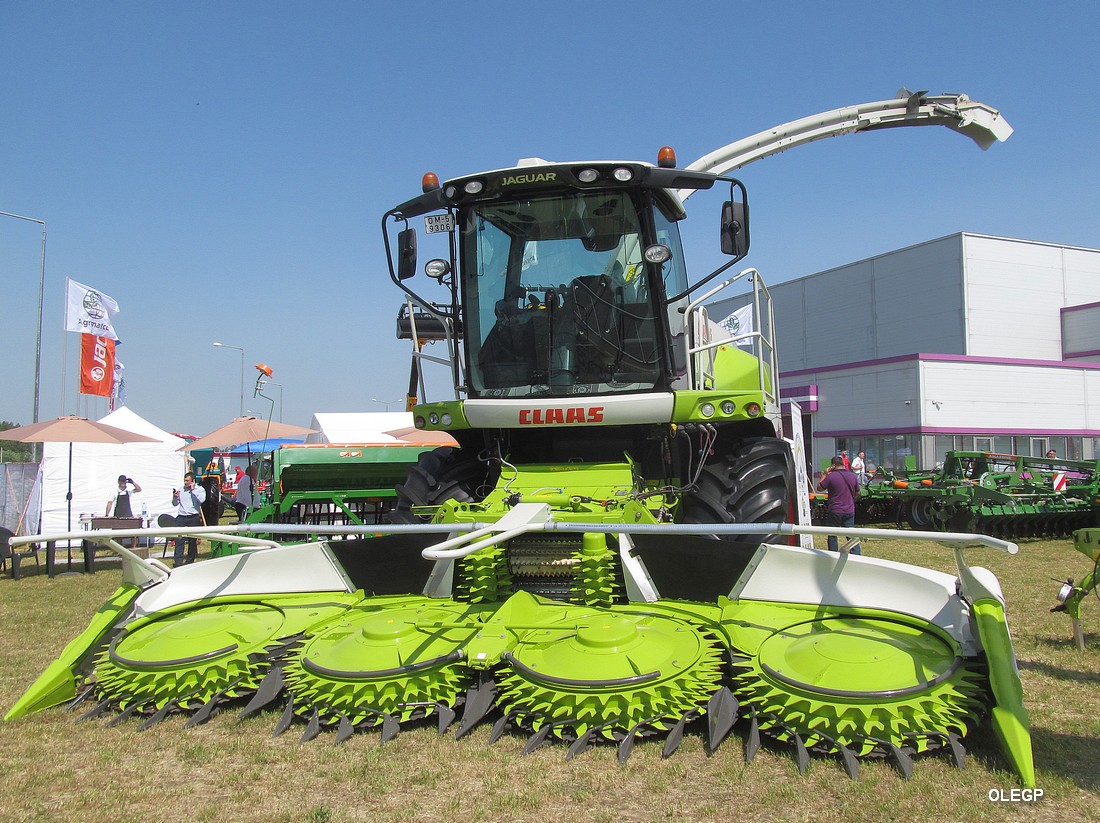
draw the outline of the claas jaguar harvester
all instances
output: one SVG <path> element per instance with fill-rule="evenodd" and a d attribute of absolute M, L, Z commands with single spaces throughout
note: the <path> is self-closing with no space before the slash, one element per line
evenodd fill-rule
<path fill-rule="evenodd" d="M 900 125 L 948 125 L 987 146 L 1012 132 L 996 111 L 959 95 L 908 94 L 824 113 L 744 139 L 681 169 L 666 148 L 656 162 L 553 163 L 532 159 L 511 168 L 443 181 L 426 174 L 420 194 L 385 213 L 382 223 L 392 281 L 406 296 L 396 327 L 413 346 L 410 401 L 418 428 L 447 431 L 459 444 L 424 452 L 399 486 L 391 524 L 382 536 L 269 548 L 156 574 L 121 548 L 128 581 L 8 715 L 14 717 L 69 700 L 145 727 L 179 711 L 195 724 L 236 703 L 246 715 L 270 706 L 278 714 L 277 731 L 304 724 L 303 738 L 378 729 L 384 742 L 410 722 L 427 721 L 461 736 L 485 721 L 491 742 L 519 736 L 524 753 L 557 742 L 573 757 L 595 745 L 614 745 L 624 762 L 635 745 L 657 745 L 671 755 L 687 733 L 701 734 L 710 753 L 737 727 L 750 760 L 762 744 L 789 748 L 803 771 L 813 753 L 836 758 L 853 778 L 863 757 L 886 757 L 907 777 L 917 755 L 937 750 L 961 765 L 966 735 L 987 715 L 1023 785 L 1034 785 L 1029 731 L 999 584 L 990 572 L 967 565 L 963 551 L 982 544 L 1014 552 L 1015 546 L 978 535 L 905 533 L 953 545 L 958 574 L 793 545 L 793 537 L 827 530 L 790 523 L 797 494 L 791 449 L 780 435 L 777 364 L 769 292 L 755 269 L 726 274 L 750 249 L 746 187 L 727 173 L 746 163 L 820 137 Z M 715 211 L 726 264 L 696 281 L 687 272 L 679 231 L 689 196 L 712 188 L 724 196 Z M 736 332 L 708 318 L 705 304 L 724 288 L 738 285 L 746 308 Z M 418 403 L 443 383 L 449 399 Z"/>

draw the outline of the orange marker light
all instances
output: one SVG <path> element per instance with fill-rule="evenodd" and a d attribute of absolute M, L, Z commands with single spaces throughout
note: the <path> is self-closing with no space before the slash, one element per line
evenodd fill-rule
<path fill-rule="evenodd" d="M 422 182 L 422 190 L 426 193 L 440 188 L 439 180 L 436 174 L 432 172 L 428 172 L 423 175 Z"/>
<path fill-rule="evenodd" d="M 662 168 L 675 168 L 677 163 L 676 156 L 674 149 L 668 145 L 660 149 L 658 153 L 658 166 Z"/>
<path fill-rule="evenodd" d="M 267 377 L 271 377 L 273 373 L 271 368 L 265 364 L 261 363 L 256 364 L 255 368 Z"/>

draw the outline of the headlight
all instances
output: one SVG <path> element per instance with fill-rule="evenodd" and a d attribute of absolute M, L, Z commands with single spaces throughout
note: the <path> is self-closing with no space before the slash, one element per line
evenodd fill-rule
<path fill-rule="evenodd" d="M 440 259 L 432 259 L 425 264 L 425 273 L 432 278 L 438 279 L 444 276 L 450 271 L 450 267 L 447 261 Z"/>
<path fill-rule="evenodd" d="M 671 251 L 668 247 L 662 244 L 654 244 L 646 248 L 644 252 L 645 259 L 652 263 L 663 263 L 669 260 L 672 256 Z"/>
<path fill-rule="evenodd" d="M 447 426 L 451 425 L 452 421 L 452 416 L 448 413 L 444 413 L 440 418 L 443 425 Z"/>
<path fill-rule="evenodd" d="M 481 193 L 484 189 L 484 185 L 483 181 L 477 180 L 467 181 L 464 187 L 464 190 L 467 194 L 474 195 Z"/>
<path fill-rule="evenodd" d="M 587 169 L 582 169 L 577 175 L 577 179 L 581 182 L 586 184 L 595 182 L 599 177 L 598 170 L 589 168 Z"/>
<path fill-rule="evenodd" d="M 713 416 L 715 411 L 715 406 L 711 403 L 707 402 L 700 405 L 700 411 L 703 416 L 708 418 Z"/>
<path fill-rule="evenodd" d="M 614 168 L 612 175 L 613 174 L 614 179 L 620 182 L 628 182 L 633 178 L 634 174 L 630 168 L 624 167 Z"/>
<path fill-rule="evenodd" d="M 723 414 L 727 415 L 732 415 L 736 410 L 736 405 L 733 401 L 725 400 L 720 404 L 720 408 Z"/>

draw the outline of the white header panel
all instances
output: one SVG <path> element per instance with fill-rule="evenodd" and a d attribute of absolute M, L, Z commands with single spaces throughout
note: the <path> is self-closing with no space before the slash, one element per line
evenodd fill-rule
<path fill-rule="evenodd" d="M 476 428 L 498 427 L 504 428 L 555 427 L 660 423 L 672 421 L 673 395 L 669 393 L 646 393 L 614 396 L 603 395 L 591 397 L 580 395 L 564 398 L 541 397 L 488 399 L 471 399 L 464 402 L 463 411 L 469 423 Z"/>

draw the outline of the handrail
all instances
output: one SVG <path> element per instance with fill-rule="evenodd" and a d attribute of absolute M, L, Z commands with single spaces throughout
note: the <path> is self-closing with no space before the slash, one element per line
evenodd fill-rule
<path fill-rule="evenodd" d="M 461 399 L 460 388 L 465 382 L 462 372 L 461 358 L 458 351 L 457 337 L 454 333 L 452 318 L 437 311 L 434 307 L 419 300 L 414 301 L 412 297 L 407 297 L 406 304 L 408 308 L 413 350 L 412 358 L 418 364 L 416 369 L 420 402 L 427 402 L 426 386 L 422 370 L 419 366 L 419 361 L 424 360 L 448 367 L 452 374 L 452 383 L 456 400 Z M 421 350 L 420 339 L 417 333 L 414 306 L 421 308 L 426 313 L 439 321 L 444 331 L 444 337 L 447 347 L 447 358 L 426 354 Z"/>
<path fill-rule="evenodd" d="M 705 322 L 709 322 L 704 303 L 718 293 L 742 278 L 748 276 L 752 285 L 754 331 L 749 333 L 730 336 L 698 345 L 690 345 L 688 349 L 688 383 L 695 390 L 704 390 L 702 369 L 695 369 L 694 355 L 746 339 L 754 340 L 753 350 L 758 362 L 758 376 L 761 389 L 770 403 L 778 409 L 779 375 L 774 340 L 771 336 L 775 324 L 771 296 L 758 270 L 751 267 L 725 280 L 691 302 L 685 311 L 686 325 L 693 338 L 696 325 L 695 318 L 697 314 Z M 761 322 L 765 310 L 767 314 L 766 322 Z"/>
<path fill-rule="evenodd" d="M 1015 555 L 1019 550 L 1018 544 L 981 534 L 853 527 L 812 526 L 787 523 L 710 524 L 703 523 L 673 524 L 599 523 L 526 520 L 522 524 L 525 531 L 584 532 L 618 534 L 694 534 L 708 536 L 769 533 L 774 534 L 845 535 L 867 539 L 904 539 L 953 545 L 980 545 Z M 283 534 L 369 535 L 478 533 L 465 535 L 465 541 L 516 527 L 515 522 L 504 524 L 499 521 L 472 521 L 461 523 L 388 524 L 359 526 L 349 525 L 275 524 L 258 523 L 200 527 L 82 531 L 12 537 L 10 541 L 13 546 L 71 539 L 87 539 L 89 535 L 106 538 L 144 536 L 216 537 L 244 542 L 248 533 Z M 285 546 L 272 540 L 252 539 L 253 543 L 276 547 Z"/>

